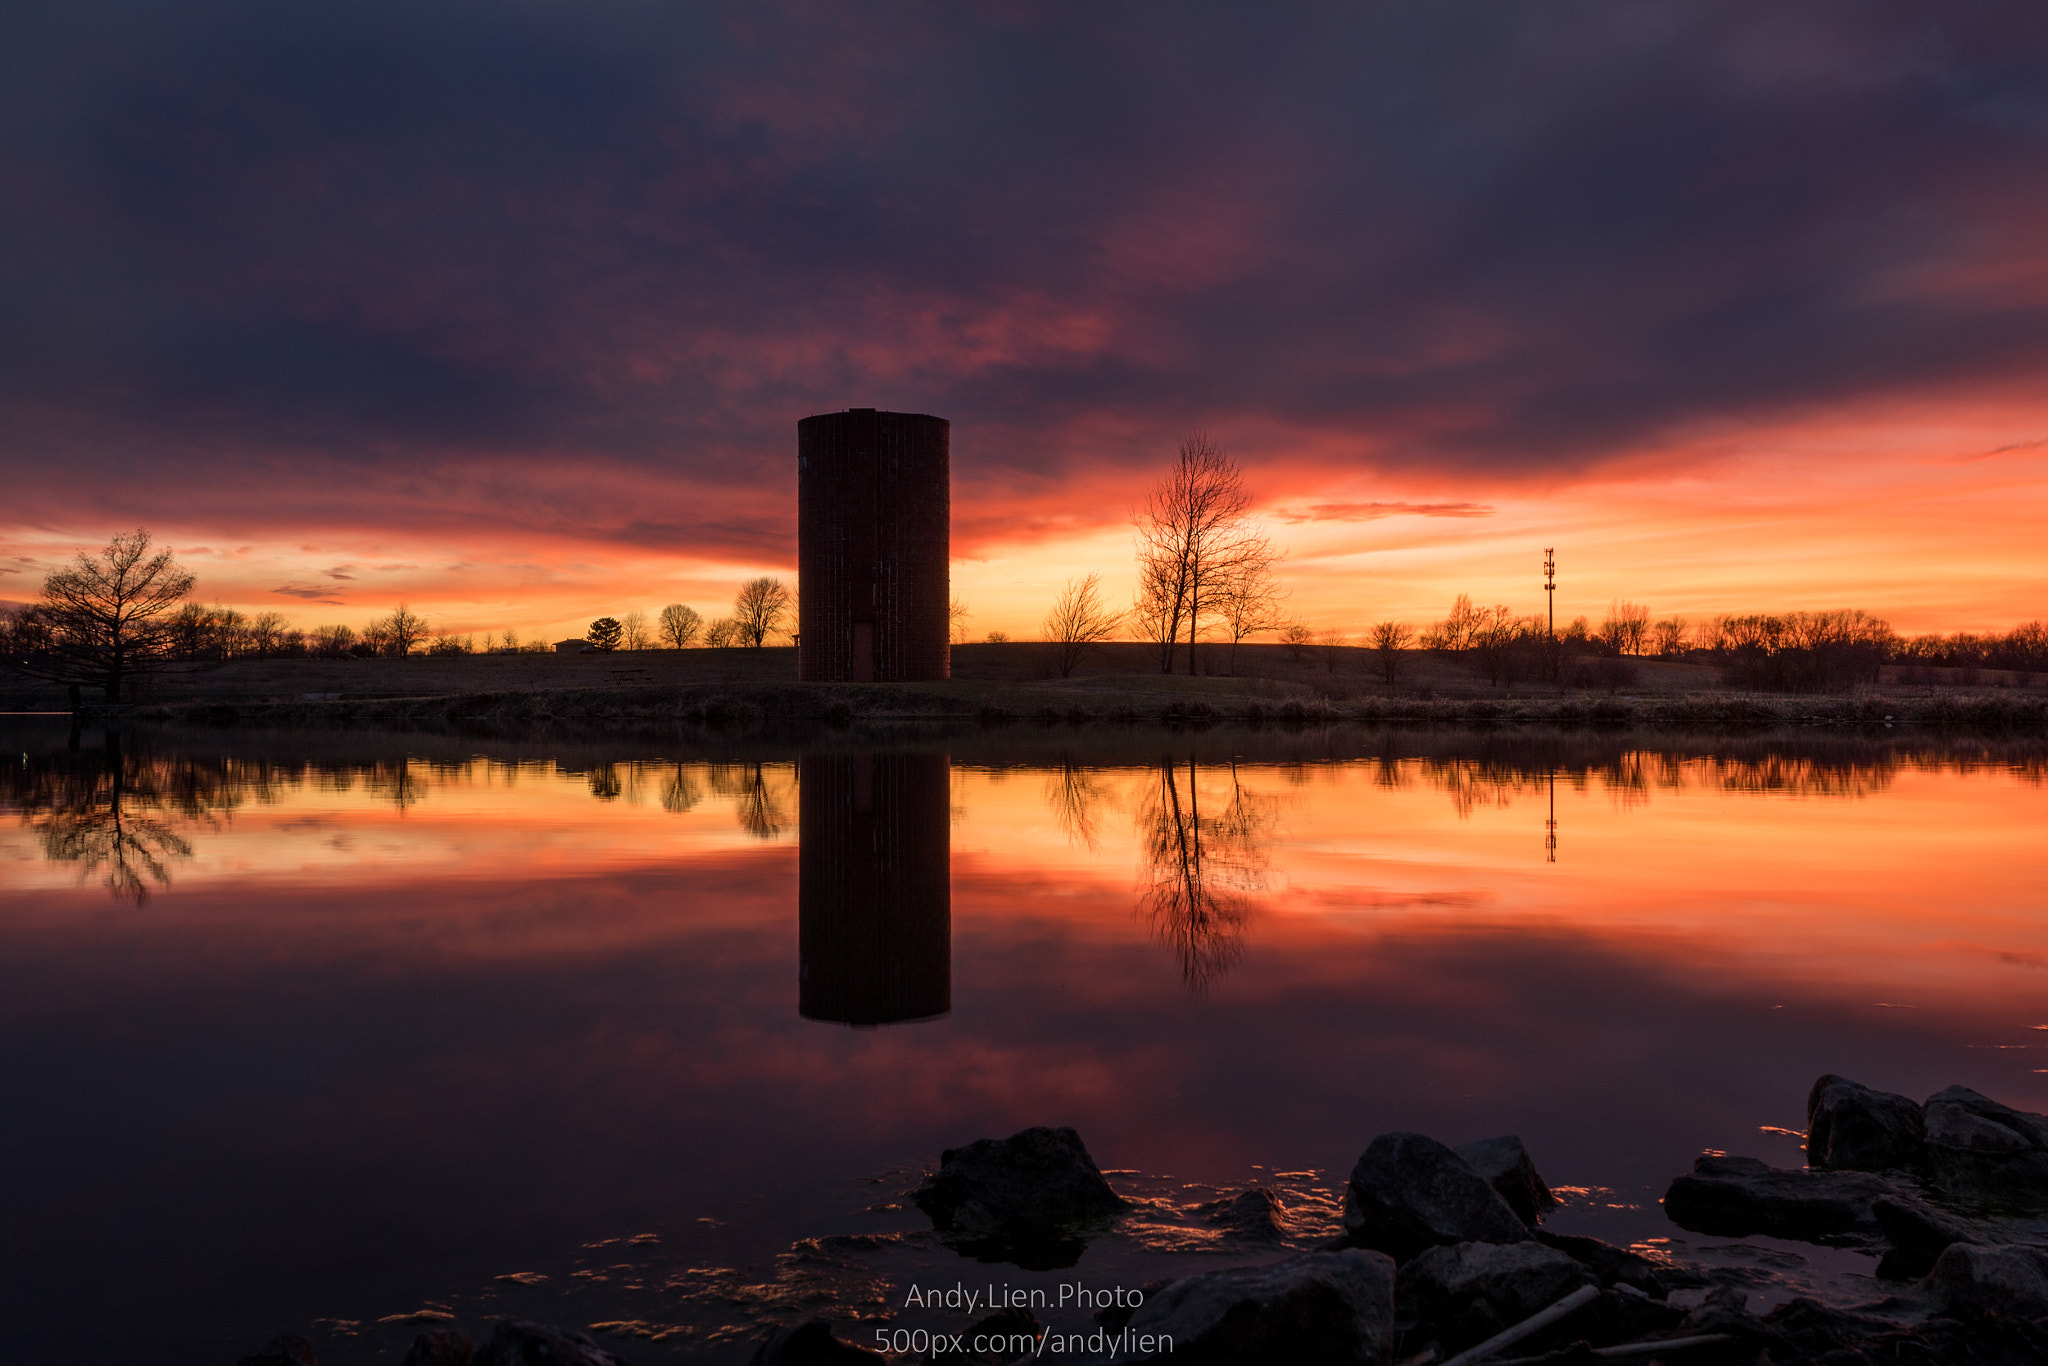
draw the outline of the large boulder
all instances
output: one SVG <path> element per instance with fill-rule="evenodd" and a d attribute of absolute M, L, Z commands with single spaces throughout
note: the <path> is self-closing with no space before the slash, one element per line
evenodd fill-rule
<path fill-rule="evenodd" d="M 1939 1255 L 1925 1285 L 1950 1314 L 1963 1319 L 1995 1314 L 2010 1319 L 2036 1319 L 2048 1317 L 2048 1248 L 2012 1244 L 1996 1245 L 1960 1243 L 1950 1245 Z"/>
<path fill-rule="evenodd" d="M 1347 1234 L 1354 1245 L 1384 1252 L 1405 1261 L 1430 1247 L 1468 1242 L 1515 1243 L 1531 1240 L 1529 1228 L 1493 1187 L 1453 1150 L 1434 1139 L 1415 1133 L 1388 1133 L 1375 1138 L 1356 1163 L 1345 1192 L 1343 1214 Z"/>
<path fill-rule="evenodd" d="M 1982 1241 L 1982 1226 L 1904 1194 L 1879 1197 L 1873 1204 L 1873 1213 L 1882 1232 L 1893 1249 L 1907 1259 L 1920 1261 L 1923 1270 L 1949 1245 L 1960 1242 Z"/>
<path fill-rule="evenodd" d="M 1808 1296 L 1797 1296 L 1773 1309 L 1762 1317 L 1762 1323 L 1789 1343 L 1795 1360 L 1805 1360 L 1836 1352 L 1852 1351 L 1868 1341 L 1895 1333 L 1900 1327 L 1899 1322 L 1827 1304 Z"/>
<path fill-rule="evenodd" d="M 2048 1208 L 2048 1116 L 2018 1111 L 1962 1086 L 1953 1086 L 1930 1097 L 1924 1108 L 1927 1155 L 1933 1187 L 1947 1199 L 1983 1208 L 2030 1212 Z"/>
<path fill-rule="evenodd" d="M 1429 1248 L 1400 1267 L 1396 1284 L 1396 1297 L 1402 1329 L 1454 1349 L 1463 1349 L 1545 1308 L 1581 1286 L 1596 1283 L 1594 1274 L 1566 1253 L 1532 1241 L 1512 1244 L 1467 1243 Z"/>
<path fill-rule="evenodd" d="M 473 1366 L 627 1366 L 622 1359 L 599 1347 L 593 1339 L 582 1331 L 509 1318 L 498 1322 L 491 1341 L 473 1358 Z"/>
<path fill-rule="evenodd" d="M 1001 1140 L 983 1139 L 942 1153 L 939 1170 L 913 1193 L 913 1199 L 947 1240 L 974 1255 L 1044 1269 L 1070 1265 L 1078 1258 L 1084 1236 L 1102 1230 L 1125 1203 L 1108 1184 L 1073 1127 L 1033 1127 Z"/>
<path fill-rule="evenodd" d="M 1533 1226 L 1540 1221 L 1544 1213 L 1556 1206 L 1556 1198 L 1538 1171 L 1518 1136 L 1506 1135 L 1459 1145 L 1454 1150 L 1484 1180 L 1496 1191 L 1525 1223 Z"/>
<path fill-rule="evenodd" d="M 1747 1293 L 1735 1287 L 1718 1286 L 1708 1291 L 1702 1303 L 1690 1310 L 1672 1332 L 1671 1336 L 1692 1336 L 1722 1334 L 1732 1341 L 1716 1351 L 1715 1359 L 1732 1363 L 1793 1361 L 1799 1359 L 1783 1334 L 1750 1311 L 1747 1306 Z"/>
<path fill-rule="evenodd" d="M 1693 1232 L 1739 1237 L 1761 1234 L 1810 1241 L 1874 1241 L 1879 1231 L 1873 1207 L 1877 1198 L 1899 1196 L 1897 1188 L 1878 1176 L 1862 1172 L 1834 1172 L 1773 1168 L 1754 1158 L 1705 1155 L 1696 1160 L 1694 1172 L 1674 1180 L 1663 1199 L 1667 1216 L 1676 1224 Z"/>
<path fill-rule="evenodd" d="M 1921 1106 L 1905 1096 L 1875 1091 L 1843 1077 L 1827 1073 L 1814 1082 L 1807 1103 L 1807 1160 L 1810 1167 L 1826 1170 L 1881 1171 L 1919 1167 L 1925 1159 L 1925 1124 Z"/>
<path fill-rule="evenodd" d="M 1333 1366 L 1388 1362 L 1393 1344 L 1395 1264 L 1377 1252 L 1348 1249 L 1308 1254 L 1269 1266 L 1228 1270 L 1174 1281 L 1153 1294 L 1133 1313 L 1124 1329 L 1136 1355 L 1118 1351 L 1117 1360 L 1157 1361 L 1182 1366 L 1254 1366 L 1286 1361 L 1294 1366 Z M 1154 1344 L 1149 1355 L 1143 1346 L 1149 1338 Z"/>

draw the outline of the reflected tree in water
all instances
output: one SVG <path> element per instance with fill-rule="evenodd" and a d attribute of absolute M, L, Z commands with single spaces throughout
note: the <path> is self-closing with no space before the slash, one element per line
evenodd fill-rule
<path fill-rule="evenodd" d="M 1159 938 L 1176 952 L 1185 982 L 1198 991 L 1206 989 L 1241 958 L 1245 933 L 1255 904 L 1253 898 L 1266 889 L 1266 850 L 1277 822 L 1277 802 L 1244 790 L 1235 764 L 1228 766 L 1226 788 L 1204 795 L 1195 761 L 1190 757 L 1183 769 L 1171 762 L 1161 763 L 1139 811 L 1138 825 L 1145 850 L 1149 882 L 1139 902 Z"/>
<path fill-rule="evenodd" d="M 5 769 L 4 804 L 20 813 L 24 823 L 38 833 L 46 858 L 78 866 L 81 883 L 99 878 L 115 898 L 142 905 L 153 889 L 170 885 L 172 864 L 193 857 L 193 845 L 176 829 L 181 822 L 213 824 L 251 793 L 275 788 L 275 775 L 261 774 L 252 782 L 232 764 L 156 758 L 126 749 L 119 732 L 108 732 L 99 751 L 80 750 Z"/>
<path fill-rule="evenodd" d="M 431 785 L 409 760 L 401 760 L 371 764 L 359 770 L 366 791 L 387 801 L 401 814 L 424 800 Z"/>
<path fill-rule="evenodd" d="M 683 764 L 677 763 L 663 775 L 660 802 L 663 809 L 673 814 L 682 814 L 694 809 L 703 799 L 703 790 L 696 778 Z"/>
<path fill-rule="evenodd" d="M 1092 851 L 1099 847 L 1102 812 L 1112 799 L 1098 772 L 1067 762 L 1050 775 L 1046 783 L 1045 798 L 1059 827 L 1071 843 L 1078 844 Z"/>
<path fill-rule="evenodd" d="M 624 789 L 617 765 L 608 763 L 595 766 L 588 775 L 588 784 L 593 797 L 601 801 L 612 801 L 618 799 Z"/>
<path fill-rule="evenodd" d="M 795 826 L 791 805 L 794 794 L 793 774 L 783 767 L 757 764 L 712 764 L 707 773 L 712 792 L 735 800 L 738 822 L 747 833 L 761 839 L 775 839 Z"/>

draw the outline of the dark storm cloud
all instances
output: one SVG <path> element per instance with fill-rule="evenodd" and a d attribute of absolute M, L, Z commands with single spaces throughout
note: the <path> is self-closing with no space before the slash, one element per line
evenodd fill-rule
<path fill-rule="evenodd" d="M 1584 468 L 1692 421 L 1760 416 L 1881 394 L 2009 386 L 2037 373 L 2048 347 L 2037 241 L 2048 220 L 2048 13 L 2017 6 L 1695 4 L 894 5 L 40 4 L 15 14 L 0 50 L 0 459 L 26 519 L 200 506 L 234 526 L 493 524 L 751 552 L 786 539 L 790 423 L 800 414 L 858 403 L 937 411 L 956 419 L 963 494 L 1047 499 L 1067 475 L 1132 460 L 1196 421 L 1253 450 L 1268 429 L 1387 465 L 1503 473 Z"/>

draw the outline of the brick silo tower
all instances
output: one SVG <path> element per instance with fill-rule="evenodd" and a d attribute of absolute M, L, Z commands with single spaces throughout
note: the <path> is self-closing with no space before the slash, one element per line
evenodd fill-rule
<path fill-rule="evenodd" d="M 949 422 L 927 415 L 854 409 L 799 421 L 799 669 L 804 681 L 926 681 L 949 677 Z"/>

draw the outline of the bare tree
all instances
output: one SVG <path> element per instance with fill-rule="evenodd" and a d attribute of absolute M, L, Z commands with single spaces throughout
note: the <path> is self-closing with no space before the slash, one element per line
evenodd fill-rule
<path fill-rule="evenodd" d="M 1126 615 L 1126 622 L 1135 638 L 1155 646 L 1159 650 L 1161 673 L 1170 673 L 1179 626 L 1169 566 L 1162 564 L 1149 564 L 1141 557 L 1139 567 L 1139 588 L 1132 607 Z"/>
<path fill-rule="evenodd" d="M 1527 639 L 1526 624 L 1506 605 L 1502 604 L 1475 612 L 1467 646 L 1493 685 L 1512 684 L 1520 672 Z"/>
<path fill-rule="evenodd" d="M 1656 655 L 1669 658 L 1682 655 L 1687 647 L 1689 631 L 1688 623 L 1684 617 L 1673 617 L 1655 622 L 1651 632 L 1652 647 Z"/>
<path fill-rule="evenodd" d="M 704 636 L 704 645 L 708 648 L 727 648 L 745 643 L 738 634 L 738 626 L 733 618 L 726 617 L 713 620 L 706 629 Z"/>
<path fill-rule="evenodd" d="M 679 649 L 687 648 L 699 635 L 703 625 L 701 616 L 693 609 L 683 604 L 669 604 L 662 609 L 659 619 L 660 638 L 672 648 Z"/>
<path fill-rule="evenodd" d="M 1251 498 L 1238 467 L 1199 431 L 1181 442 L 1174 470 L 1152 489 L 1137 516 L 1141 615 L 1164 623 L 1161 672 L 1171 672 L 1173 643 L 1184 623 L 1189 647 L 1189 674 L 1196 673 L 1195 645 L 1203 628 L 1204 616 L 1218 612 L 1220 591 L 1248 557 L 1262 552 L 1270 558 L 1271 549 L 1248 520 Z"/>
<path fill-rule="evenodd" d="M 243 613 L 219 603 L 210 606 L 188 601 L 180 604 L 168 620 L 172 657 L 184 661 L 224 661 L 250 652 L 247 619 Z"/>
<path fill-rule="evenodd" d="M 352 627 L 344 625 L 324 625 L 315 628 L 310 634 L 310 650 L 314 655 L 325 658 L 339 658 L 348 655 L 357 640 L 357 634 Z"/>
<path fill-rule="evenodd" d="M 1237 646 L 1251 635 L 1279 630 L 1285 622 L 1281 607 L 1286 595 L 1273 571 L 1278 556 L 1261 536 L 1251 536 L 1241 545 L 1232 571 L 1224 575 L 1213 598 L 1231 644 L 1229 671 L 1234 677 Z"/>
<path fill-rule="evenodd" d="M 952 596 L 949 600 L 948 610 L 949 638 L 952 644 L 964 644 L 968 642 L 967 622 L 972 615 L 966 603 L 957 596 Z"/>
<path fill-rule="evenodd" d="M 1291 659 L 1299 662 L 1307 658 L 1307 650 L 1314 644 L 1315 632 L 1307 623 L 1297 620 L 1286 622 L 1280 629 L 1281 642 L 1287 647 Z"/>
<path fill-rule="evenodd" d="M 288 619 L 279 611 L 265 611 L 252 618 L 247 625 L 247 641 L 251 652 L 260 657 L 270 657 L 304 652 L 301 635 L 291 628 Z"/>
<path fill-rule="evenodd" d="M 90 685 L 102 688 L 106 702 L 117 703 L 127 680 L 153 671 L 172 655 L 171 615 L 192 588 L 193 575 L 179 567 L 168 547 L 152 554 L 149 532 L 140 530 L 114 536 L 97 556 L 78 554 L 72 564 L 47 575 L 41 600 L 26 610 L 27 622 L 17 619 L 7 662 L 22 672 L 74 686 Z"/>
<path fill-rule="evenodd" d="M 640 610 L 633 610 L 620 619 L 622 631 L 621 648 L 630 651 L 643 651 L 650 648 L 651 640 L 646 613 Z"/>
<path fill-rule="evenodd" d="M 1087 650 L 1101 642 L 1112 638 L 1122 619 L 1122 614 L 1107 611 L 1101 602 L 1099 576 L 1091 572 L 1083 578 L 1069 580 L 1044 622 L 1045 639 L 1054 646 L 1054 661 L 1061 677 L 1069 677 Z"/>
<path fill-rule="evenodd" d="M 1322 632 L 1319 638 L 1322 658 L 1326 671 L 1333 674 L 1337 672 L 1341 649 L 1349 644 L 1348 638 L 1339 630 L 1332 629 Z"/>
<path fill-rule="evenodd" d="M 784 630 L 783 622 L 792 605 L 792 594 L 778 578 L 761 576 L 744 583 L 736 597 L 732 619 L 738 643 L 760 648 L 770 634 Z"/>
<path fill-rule="evenodd" d="M 1475 638 L 1483 623 L 1484 613 L 1474 608 L 1469 594 L 1459 593 L 1455 599 L 1447 618 L 1434 624 L 1424 632 L 1420 642 L 1424 648 L 1460 653 L 1473 647 Z"/>
<path fill-rule="evenodd" d="M 1412 628 L 1405 623 L 1392 620 L 1384 620 L 1372 625 L 1366 639 L 1373 650 L 1384 681 L 1390 685 L 1396 683 L 1405 660 L 1404 652 L 1413 635 Z"/>
<path fill-rule="evenodd" d="M 1646 606 L 1623 600 L 1617 600 L 1611 604 L 1608 615 L 1599 628 L 1599 640 L 1616 654 L 1629 655 L 1642 655 L 1649 640 L 1650 611 Z"/>
<path fill-rule="evenodd" d="M 386 616 L 377 620 L 364 630 L 362 640 L 374 642 L 379 653 L 400 657 L 408 655 L 428 636 L 429 627 L 425 618 L 409 609 L 406 604 L 400 603 Z"/>

